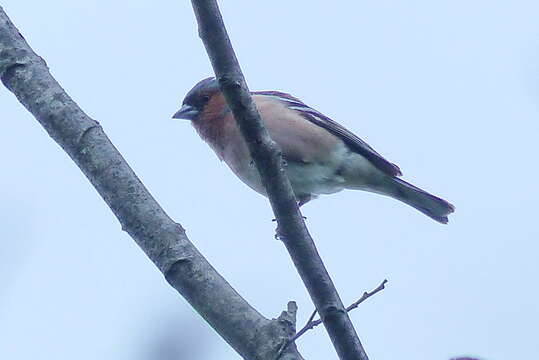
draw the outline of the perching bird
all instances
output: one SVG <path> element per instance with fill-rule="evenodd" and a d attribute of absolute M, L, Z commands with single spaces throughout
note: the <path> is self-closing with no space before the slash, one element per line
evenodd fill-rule
<path fill-rule="evenodd" d="M 344 189 L 357 189 L 386 195 L 406 203 L 438 222 L 447 223 L 447 215 L 454 211 L 453 205 L 414 186 L 398 178 L 401 174 L 399 167 L 386 160 L 366 143 L 344 127 L 289 94 L 275 91 L 251 92 L 265 126 L 273 140 L 280 146 L 286 164 L 285 169 L 300 206 L 321 194 L 329 194 L 338 192 Z M 265 191 L 244 140 L 215 78 L 208 78 L 199 82 L 188 92 L 179 111 L 174 114 L 173 118 L 190 120 L 198 133 L 243 182 L 256 191 L 264 195 Z"/>

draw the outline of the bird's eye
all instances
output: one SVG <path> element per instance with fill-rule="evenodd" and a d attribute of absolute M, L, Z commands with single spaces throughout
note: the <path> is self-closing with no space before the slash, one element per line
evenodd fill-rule
<path fill-rule="evenodd" d="M 202 98 L 204 102 L 208 102 L 210 100 L 210 96 L 209 95 L 206 95 L 202 96 Z"/>

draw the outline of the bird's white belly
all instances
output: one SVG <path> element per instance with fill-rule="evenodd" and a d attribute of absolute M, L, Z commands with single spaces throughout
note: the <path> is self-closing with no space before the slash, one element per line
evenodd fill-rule
<path fill-rule="evenodd" d="M 328 164 L 312 164 L 290 163 L 285 168 L 295 193 L 298 195 L 307 194 L 319 195 L 320 194 L 329 194 L 338 192 L 344 189 L 344 181 L 341 176 L 337 174 L 338 166 L 328 166 Z"/>
<path fill-rule="evenodd" d="M 285 166 L 285 170 L 290 181 L 296 196 L 309 195 L 330 194 L 344 190 L 346 182 L 343 177 L 339 174 L 339 170 L 350 155 L 348 148 L 343 145 L 337 148 L 321 163 L 307 163 L 291 161 L 287 162 Z M 249 157 L 242 161 L 237 157 L 232 158 L 232 152 L 223 158 L 233 172 L 246 184 L 254 190 L 265 195 L 265 190 L 261 182 L 258 172 L 254 163 Z"/>
<path fill-rule="evenodd" d="M 310 194 L 314 195 L 325 194 L 331 194 L 343 190 L 345 186 L 342 177 L 334 175 L 337 169 L 332 169 L 322 165 L 312 164 L 308 164 L 288 163 L 285 167 L 285 171 L 291 183 L 294 192 L 297 196 Z M 262 184 L 257 170 L 254 164 L 252 164 L 246 168 L 240 169 L 231 168 L 241 180 L 255 191 L 265 195 L 265 190 Z"/>

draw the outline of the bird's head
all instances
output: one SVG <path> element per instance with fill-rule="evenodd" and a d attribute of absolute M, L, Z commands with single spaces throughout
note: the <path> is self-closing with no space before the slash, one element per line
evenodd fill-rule
<path fill-rule="evenodd" d="M 188 92 L 184 99 L 180 110 L 175 113 L 171 118 L 178 119 L 184 119 L 194 121 L 196 121 L 206 105 L 214 95 L 220 92 L 218 83 L 214 77 L 210 77 L 200 81 Z"/>

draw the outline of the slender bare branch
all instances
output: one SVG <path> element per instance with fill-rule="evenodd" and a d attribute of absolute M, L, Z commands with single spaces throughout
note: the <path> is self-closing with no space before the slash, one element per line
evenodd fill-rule
<path fill-rule="evenodd" d="M 245 301 L 207 261 L 190 242 L 181 226 L 170 219 L 144 186 L 105 134 L 99 123 L 86 115 L 61 87 L 51 75 L 44 60 L 35 54 L 0 7 L 0 78 L 3 83 L 35 117 L 52 137 L 69 155 L 90 181 L 121 223 L 123 229 L 131 236 L 165 276 L 170 285 L 183 295 L 217 332 L 245 359 L 274 359 L 280 346 L 295 330 L 295 308 L 290 305 L 288 310 L 275 320 L 266 319 Z M 286 358 L 290 360 L 302 360 L 295 348 L 287 352 Z"/>
<path fill-rule="evenodd" d="M 320 315 L 341 360 L 368 360 L 367 356 L 331 279 L 318 253 L 314 243 L 304 223 L 289 181 L 283 170 L 283 163 L 280 149 L 272 140 L 263 125 L 257 109 L 252 100 L 246 83 L 225 28 L 216 0 L 191 0 L 199 26 L 199 34 L 205 46 L 222 91 L 246 141 L 267 193 L 276 218 L 282 239 Z"/>
<path fill-rule="evenodd" d="M 385 284 L 389 281 L 386 279 L 384 279 L 381 284 L 370 292 L 364 292 L 360 299 L 359 299 L 355 302 L 346 308 L 347 312 L 349 312 L 354 309 L 358 307 L 359 303 L 360 304 L 372 296 L 384 289 L 385 289 Z"/>
<path fill-rule="evenodd" d="M 299 331 L 282 346 L 280 350 L 279 349 L 278 360 L 280 355 L 286 348 L 286 347 L 293 343 L 306 332 L 321 324 L 323 322 L 319 319 L 313 320 L 317 313 L 315 309 L 307 321 L 305 326 Z M 384 289 L 385 285 L 388 281 L 387 279 L 384 279 L 381 284 L 370 292 L 364 292 L 362 296 L 355 302 L 346 308 L 346 311 L 349 312 L 356 308 L 363 302 L 372 296 Z"/>

